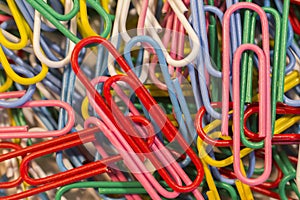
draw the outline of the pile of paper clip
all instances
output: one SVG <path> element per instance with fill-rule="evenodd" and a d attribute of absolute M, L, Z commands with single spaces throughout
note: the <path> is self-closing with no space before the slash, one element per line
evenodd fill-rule
<path fill-rule="evenodd" d="M 300 199 L 300 169 L 298 147 L 300 140 L 300 20 L 300 0 L 248 0 L 244 1 L 232 0 L 65 0 L 0 0 L 0 175 L 0 199 L 10 200 L 15 199 L 119 199 L 139 200 L 144 199 L 239 199 L 243 200 L 258 199 Z"/>

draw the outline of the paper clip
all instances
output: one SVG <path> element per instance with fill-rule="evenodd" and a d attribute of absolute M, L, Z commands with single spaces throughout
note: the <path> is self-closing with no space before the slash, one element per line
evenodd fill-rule
<path fill-rule="evenodd" d="M 72 42 L 77 43 L 81 40 L 80 39 L 64 26 L 59 20 L 57 15 L 52 13 L 53 14 L 49 14 L 47 8 L 42 5 L 39 2 L 41 1 L 33 0 L 27 0 L 27 2 L 44 16 L 50 22 L 63 34 L 71 40 Z M 98 3 L 93 0 L 87 0 L 88 3 L 103 17 L 105 21 L 106 27 L 102 34 L 101 35 L 106 38 L 109 33 L 111 28 L 111 19 L 109 16 Z M 78 0 L 74 1 L 76 2 L 77 1 L 78 3 Z M 74 14 L 73 12 L 71 16 Z M 76 14 L 78 11 L 77 9 Z M 42 3 L 45 4 L 45 2 Z M 75 10 L 75 8 L 72 9 Z"/>
<path fill-rule="evenodd" d="M 210 99 L 214 97 L 209 97 L 209 92 L 207 86 L 206 87 L 207 82 L 205 69 L 206 69 L 208 73 L 217 78 L 221 78 L 222 75 L 221 72 L 213 68 L 212 65 L 211 61 L 208 56 L 207 53 L 209 53 L 208 42 L 206 31 L 205 20 L 205 9 L 202 1 L 198 1 L 193 0 L 191 1 L 192 19 L 193 27 L 195 27 L 196 31 L 196 32 L 203 47 L 203 48 L 200 49 L 200 53 L 197 58 L 198 80 L 198 85 L 199 85 L 202 96 L 202 101 L 206 108 L 208 113 L 213 117 L 217 119 L 221 119 L 221 114 L 213 109 L 210 105 Z M 221 13 L 214 9 L 218 15 L 220 21 L 222 21 L 223 15 L 222 11 Z M 213 90 L 215 89 L 214 87 Z"/>
<path fill-rule="evenodd" d="M 20 35 L 20 39 L 17 43 L 13 43 L 5 38 L 2 32 L 1 30 L 0 32 L 0 36 L 1 44 L 6 47 L 15 50 L 19 50 L 23 48 L 27 45 L 28 36 L 26 28 L 26 23 L 18 9 L 14 1 L 9 1 L 7 3 L 11 11 L 17 27 L 19 31 Z"/>
<path fill-rule="evenodd" d="M 222 135 L 228 135 L 228 122 L 229 100 L 229 76 L 230 58 L 229 54 L 230 50 L 229 37 L 230 16 L 237 10 L 242 8 L 247 9 L 251 9 L 257 12 L 261 19 L 263 31 L 262 30 L 263 44 L 263 51 L 258 46 L 250 44 L 242 44 L 235 52 L 233 60 L 233 82 L 235 86 L 233 89 L 233 106 L 234 112 L 233 116 L 234 126 L 233 140 L 234 162 L 234 170 L 238 178 L 244 183 L 251 185 L 257 185 L 265 181 L 270 175 L 272 166 L 271 141 L 272 136 L 271 131 L 271 119 L 270 96 L 270 82 L 269 73 L 270 69 L 269 50 L 268 21 L 265 12 L 260 7 L 255 4 L 243 2 L 243 3 L 234 4 L 228 9 L 224 15 L 223 24 L 223 37 L 225 41 L 223 43 L 223 79 L 222 102 Z M 259 104 L 260 108 L 259 115 L 259 133 L 260 137 L 265 137 L 265 171 L 261 176 L 255 179 L 249 179 L 244 177 L 240 170 L 240 130 L 240 103 L 239 99 L 240 93 L 240 86 L 239 65 L 242 53 L 247 50 L 250 50 L 255 52 L 259 58 L 259 64 L 260 68 L 259 79 L 260 82 L 259 87 L 260 100 Z"/>
<path fill-rule="evenodd" d="M 250 185 L 257 185 L 265 181 L 269 176 L 271 172 L 272 166 L 271 142 L 272 138 L 271 129 L 271 121 L 270 98 L 270 88 L 268 89 L 270 85 L 269 74 L 268 75 L 269 69 L 267 64 L 265 61 L 265 56 L 262 50 L 256 46 L 248 44 L 249 45 L 241 45 L 236 51 L 234 56 L 233 65 L 233 83 L 235 86 L 233 89 L 233 105 L 234 113 L 233 117 L 234 125 L 233 141 L 234 161 L 234 169 L 237 176 L 241 181 Z M 244 178 L 240 171 L 240 163 L 237 161 L 240 160 L 240 156 L 239 152 L 240 146 L 240 113 L 239 90 L 240 86 L 239 81 L 239 71 L 238 67 L 242 53 L 246 50 L 251 50 L 255 52 L 258 56 L 260 61 L 260 69 L 265 66 L 266 70 L 260 73 L 260 78 L 259 92 L 260 96 L 259 107 L 259 130 L 260 136 L 265 137 L 265 170 L 263 174 L 258 178 L 254 179 L 250 179 Z"/>
<path fill-rule="evenodd" d="M 0 107 L 5 108 L 12 108 L 17 107 L 22 105 L 29 100 L 30 100 L 35 91 L 36 87 L 36 85 L 34 84 L 29 86 L 26 92 L 24 91 L 13 91 L 4 93 L 0 93 L 0 99 L 5 99 L 22 97 L 17 100 L 8 101 L 0 100 Z M 30 78 L 31 76 L 32 78 L 33 74 L 23 68 L 11 65 L 13 66 L 12 69 L 16 71 L 16 72 L 24 75 Z"/>
<path fill-rule="evenodd" d="M 78 21 L 82 31 L 81 31 L 85 37 L 91 36 L 95 36 L 99 35 L 92 29 L 88 20 L 87 6 L 85 0 L 79 0 L 80 4 L 79 18 Z M 105 27 L 103 31 L 100 35 L 101 36 L 107 38 L 110 34 L 111 29 L 112 25 L 112 22 L 114 18 L 115 17 L 111 15 L 106 12 L 102 6 L 98 3 L 94 1 L 88 1 L 91 6 L 104 18 L 105 23 Z"/>
<path fill-rule="evenodd" d="M 46 131 L 28 132 L 28 126 L 14 127 L 0 127 L 1 132 L 0 134 L 0 138 L 4 139 L 15 138 L 39 138 L 52 137 L 56 137 L 61 135 L 66 134 L 70 131 L 74 124 L 75 119 L 75 115 L 73 110 L 71 106 L 68 104 L 58 100 L 37 100 L 35 101 L 28 101 L 22 105 L 17 107 L 18 108 L 33 107 L 38 107 L 47 106 L 45 107 L 53 106 L 57 106 L 63 108 L 67 111 L 68 115 L 68 121 L 63 129 L 59 130 L 50 131 Z M 16 96 L 18 96 L 23 95 L 18 93 Z"/>
<path fill-rule="evenodd" d="M 33 48 L 35 55 L 41 62 L 45 64 L 49 67 L 56 68 L 63 67 L 68 63 L 69 63 L 72 51 L 75 45 L 73 42 L 69 42 L 68 52 L 65 58 L 59 61 L 53 61 L 44 56 L 42 52 L 41 51 L 40 40 L 41 30 L 40 32 L 41 26 L 41 19 L 40 14 L 37 10 L 35 11 L 34 20 L 33 43 Z M 76 21 L 76 17 L 75 17 L 70 20 L 70 29 L 71 33 L 76 34 L 77 26 Z M 65 12 L 69 12 L 71 9 L 76 11 L 77 10 L 71 7 L 75 7 L 77 5 L 72 5 L 71 0 L 69 0 L 64 3 L 66 3 Z M 78 0 L 74 1 L 78 4 Z M 47 5 L 48 7 L 48 4 L 44 4 Z M 56 13 L 55 11 L 52 12 Z"/>
<path fill-rule="evenodd" d="M 0 47 L 0 61 L 4 70 L 9 77 L 16 82 L 21 84 L 24 85 L 29 85 L 34 84 L 44 79 L 47 74 L 48 70 L 48 67 L 42 64 L 42 67 L 40 73 L 33 77 L 27 78 L 22 77 L 17 74 L 11 67 L 5 55 L 1 46 Z"/>
<path fill-rule="evenodd" d="M 77 168 L 71 169 L 66 172 L 61 172 L 57 174 L 35 180 L 34 180 L 27 175 L 29 160 L 61 150 L 79 145 L 88 142 L 94 141 L 95 139 L 93 133 L 97 132 L 98 128 L 91 128 L 82 131 L 73 133 L 63 136 L 47 141 L 27 147 L 23 149 L 11 152 L 0 156 L 0 161 L 4 161 L 4 160 L 18 156 L 26 155 L 22 161 L 20 167 L 20 171 L 23 179 L 27 182 L 34 183 L 32 184 L 46 183 L 36 188 L 30 189 L 26 191 L 1 198 L 0 199 L 20 199 L 55 188 L 87 178 L 99 174 L 104 173 L 108 171 L 107 164 L 120 160 L 120 156 L 115 156 L 104 159 L 100 161 L 96 161 Z"/>
<path fill-rule="evenodd" d="M 124 59 L 108 41 L 100 37 L 90 37 L 80 41 L 76 46 L 73 52 L 72 57 L 72 67 L 77 76 L 85 86 L 88 92 L 95 97 L 95 101 L 105 114 L 101 118 L 105 117 L 108 120 L 112 122 L 118 127 L 119 125 L 115 123 L 116 118 L 112 115 L 111 111 L 100 95 L 95 90 L 91 84 L 87 79 L 80 69 L 77 58 L 81 49 L 85 46 L 91 44 L 101 44 L 105 46 L 116 59 L 116 60 L 122 68 L 127 74 L 127 76 L 123 76 L 124 80 L 131 85 L 131 87 L 135 89 L 137 95 L 140 99 L 147 110 L 154 114 L 151 115 L 157 124 L 162 130 L 165 134 L 166 138 L 170 141 L 176 138 L 181 146 L 182 148 L 186 149 L 186 152 L 190 157 L 196 166 L 198 173 L 194 182 L 188 185 L 184 186 L 180 186 L 174 183 L 169 179 L 171 178 L 165 175 L 165 169 L 158 169 L 165 179 L 170 187 L 179 192 L 189 192 L 194 190 L 198 185 L 201 181 L 203 177 L 203 171 L 200 160 L 195 154 L 187 145 L 176 129 L 168 119 L 166 119 L 165 115 L 161 109 L 157 105 L 156 101 L 149 94 L 145 87 L 141 83 Z M 128 135 L 118 128 L 118 129 L 122 134 L 124 138 L 128 141 L 134 150 L 138 153 L 143 153 L 136 146 L 135 142 L 128 140 Z M 139 148 L 144 148 L 147 152 L 150 149 L 145 149 L 146 146 L 142 146 Z M 130 41 L 133 43 L 136 41 L 132 40 Z M 164 118 L 162 121 L 162 116 Z M 131 134 L 135 132 L 134 130 Z M 154 44 L 153 42 L 150 44 Z"/>
<path fill-rule="evenodd" d="M 192 62 L 196 57 L 198 53 L 200 44 L 197 36 L 184 15 L 184 13 L 188 10 L 182 1 L 174 0 L 176 1 L 169 1 L 169 3 L 171 7 L 189 35 L 190 38 L 192 42 L 192 48 L 190 53 L 185 58 L 178 60 L 173 59 L 166 49 L 166 48 L 157 34 L 155 29 L 153 28 L 148 28 L 146 29 L 150 36 L 152 36 L 154 40 L 158 43 L 168 63 L 169 64 L 176 67 L 183 67 Z M 121 32 L 125 32 L 126 28 L 124 26 L 124 22 L 123 24 L 120 20 L 121 26 Z M 121 19 L 121 20 L 126 19 L 126 13 L 129 11 L 125 11 L 125 13 L 123 12 L 122 11 L 123 15 Z M 127 8 L 123 5 L 123 9 Z M 156 20 L 154 17 L 152 21 Z M 131 1 L 127 1 L 127 5 L 129 2 Z"/>
<path fill-rule="evenodd" d="M 297 122 L 299 119 L 300 111 L 300 109 L 286 105 L 281 103 L 277 103 L 276 110 L 276 114 L 291 114 L 296 115 L 293 120 L 293 117 L 291 117 L 286 120 L 285 120 L 277 127 L 275 122 L 275 133 L 272 139 L 272 144 L 292 144 L 299 143 L 300 139 L 300 135 L 295 133 L 295 134 L 290 133 L 280 134 L 278 133 L 281 133 Z M 244 125 L 246 124 L 248 118 L 253 114 L 258 112 L 258 106 L 255 102 L 254 104 L 248 106 L 248 107 L 245 111 L 244 121 Z M 257 136 L 258 135 L 254 133 L 249 130 L 247 126 L 244 126 L 245 133 L 245 135 L 252 139 L 253 140 L 260 140 L 261 138 Z"/>
<path fill-rule="evenodd" d="M 170 160 L 171 155 L 169 155 L 168 150 L 163 148 L 162 144 L 159 143 L 157 139 L 154 139 L 155 143 L 152 146 L 153 151 L 156 153 L 159 158 L 158 153 L 163 150 L 164 154 L 160 156 L 167 156 L 168 154 L 168 157 L 164 158 L 161 157 L 158 159 L 167 161 Z M 105 88 L 110 88 L 114 81 L 122 80 L 127 82 L 125 78 L 120 75 L 116 76 L 114 76 L 110 78 L 105 82 L 104 87 L 104 91 L 108 91 L 110 90 Z M 167 169 L 171 167 L 174 168 L 171 172 L 175 170 L 179 175 L 186 183 L 191 182 L 182 174 L 184 174 L 180 167 L 179 166 L 178 167 L 176 161 L 173 165 L 173 161 L 171 165 L 172 166 L 167 166 Z M 168 192 L 165 192 L 160 189 L 159 188 L 156 182 L 151 181 L 151 184 L 153 184 L 153 187 L 158 189 L 157 190 L 164 196 L 170 198 L 174 198 L 174 195 L 178 196 L 178 193 L 173 193 L 168 194 Z M 155 159 L 151 154 L 151 152 L 149 152 L 144 148 L 143 147 L 143 151 L 148 152 L 147 154 L 152 162 L 154 158 Z M 105 94 L 104 92 L 105 97 L 108 102 L 111 102 L 111 98 L 110 94 L 106 92 Z M 133 110 L 134 107 L 129 105 L 129 107 L 132 112 L 132 114 L 136 115 L 138 114 L 137 110 Z M 201 194 L 199 197 L 199 193 L 195 190 L 195 195 L 199 198 L 201 198 Z M 94 104 L 90 96 L 90 94 L 88 94 L 91 103 Z M 150 134 L 149 139 L 156 135 Z M 137 116 L 133 117 L 130 117 L 133 121 Z M 111 107 L 115 108 L 111 110 L 116 111 L 117 108 Z M 151 195 L 154 199 L 153 193 L 151 193 Z M 142 121 L 138 120 L 140 121 L 135 121 L 141 123 Z M 154 164 L 155 166 L 155 161 L 157 166 L 157 162 L 156 161 L 155 160 Z M 157 167 L 158 169 L 160 171 L 160 167 Z M 146 124 L 145 124 L 145 126 L 150 126 Z M 97 107 L 94 108 L 97 110 Z M 171 175 L 174 176 L 174 175 L 175 174 Z M 125 101 L 126 102 L 129 100 Z"/>
<path fill-rule="evenodd" d="M 256 52 L 260 58 L 261 64 L 265 64 L 267 66 L 262 68 L 262 72 L 260 78 L 261 84 L 264 84 L 264 88 L 260 86 L 260 95 L 265 96 L 264 99 L 268 102 L 270 102 L 269 98 L 270 90 L 269 71 L 270 67 L 269 50 L 269 42 L 268 25 L 268 21 L 265 13 L 258 5 L 251 3 L 244 2 L 235 4 L 229 8 L 226 12 L 224 16 L 223 23 L 223 37 L 225 40 L 223 43 L 223 52 L 224 50 L 223 59 L 223 79 L 222 102 L 222 135 L 228 135 L 228 118 L 229 104 L 228 106 L 229 98 L 229 77 L 230 69 L 229 71 L 230 63 L 230 59 L 229 52 L 230 52 L 229 37 L 230 15 L 239 9 L 251 9 L 257 12 L 261 18 L 263 30 L 262 35 L 263 33 L 263 51 L 259 50 L 257 46 L 251 46 L 252 50 Z M 264 112 L 264 109 L 260 110 L 261 114 L 269 114 L 270 108 L 268 105 L 267 113 Z M 247 49 L 244 45 L 237 55 L 241 54 L 243 51 Z M 260 132 L 260 137 L 266 136 L 265 132 Z M 265 121 L 261 120 L 261 128 Z M 264 65 L 259 65 L 262 66 L 266 66 Z"/>
<path fill-rule="evenodd" d="M 16 179 L 11 181 L 3 182 L 0 183 L 0 188 L 9 188 L 16 187 L 21 184 L 22 180 L 21 176 Z M 20 150 L 23 148 L 17 144 L 9 142 L 0 142 L 0 148 L 3 149 L 14 149 L 15 151 Z"/>
<path fill-rule="evenodd" d="M 109 78 L 104 84 L 104 96 L 108 103 L 113 101 L 112 100 L 109 90 L 110 87 L 113 82 L 109 81 L 111 80 L 116 81 L 124 81 L 128 83 L 131 87 L 133 85 L 129 82 L 128 81 L 128 77 L 120 75 L 119 75 Z M 125 52 L 129 52 L 129 48 L 130 50 L 134 44 L 138 42 L 146 42 L 152 45 L 157 49 L 159 48 L 154 42 L 147 37 L 141 36 L 134 38 L 130 41 L 129 42 L 125 48 Z M 171 88 L 173 87 L 171 83 L 171 81 L 167 71 L 165 68 L 162 68 L 162 70 L 168 86 L 170 87 L 169 89 L 169 93 L 171 97 L 171 101 L 174 102 L 174 99 L 172 99 L 173 92 Z M 161 52 L 157 52 L 157 54 L 162 65 L 166 65 L 165 61 L 163 61 L 161 56 L 162 56 Z M 128 59 L 129 55 L 130 54 L 126 53 L 125 55 Z M 111 105 L 113 111 L 116 111 L 112 105 L 114 104 Z M 132 113 L 135 115 L 138 113 Z M 150 112 L 151 117 L 153 117 L 151 113 Z"/>

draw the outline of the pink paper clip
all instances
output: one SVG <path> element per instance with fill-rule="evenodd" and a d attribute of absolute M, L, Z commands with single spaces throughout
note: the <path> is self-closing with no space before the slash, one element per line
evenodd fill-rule
<path fill-rule="evenodd" d="M 234 170 L 237 177 L 243 182 L 252 186 L 260 184 L 266 181 L 271 173 L 272 165 L 272 148 L 271 144 L 272 136 L 271 126 L 270 79 L 269 37 L 267 16 L 261 7 L 253 3 L 242 2 L 232 5 L 226 12 L 223 19 L 223 36 L 224 40 L 223 45 L 223 79 L 222 102 L 222 135 L 228 135 L 228 122 L 230 77 L 230 55 L 229 57 L 230 49 L 230 16 L 239 9 L 249 9 L 257 12 L 261 20 L 263 49 L 262 49 L 256 45 L 250 44 L 244 44 L 239 47 L 234 54 L 233 63 L 233 108 L 234 111 L 233 116 L 233 124 L 234 128 L 233 137 L 234 165 Z M 256 53 L 259 60 L 259 93 L 260 97 L 259 106 L 259 131 L 260 137 L 265 137 L 265 168 L 264 172 L 259 178 L 251 179 L 244 177 L 240 169 L 240 93 L 240 72 L 239 66 L 242 53 L 247 50 L 250 50 Z"/>
<path fill-rule="evenodd" d="M 55 106 L 63 108 L 67 111 L 68 115 L 68 120 L 65 127 L 62 130 L 48 131 L 28 132 L 28 126 L 2 127 L 0 127 L 0 139 L 22 138 L 38 138 L 55 137 L 60 136 L 66 134 L 71 130 L 74 125 L 75 119 L 75 114 L 71 106 L 68 104 L 59 100 L 37 100 L 35 101 L 29 101 L 27 102 L 21 106 L 20 106 L 16 108 L 36 107 L 46 107 Z M 24 91 L 21 91 L 17 92 L 13 92 L 8 94 L 1 94 L 0 97 L 2 98 L 6 97 L 7 98 L 14 98 L 22 96 L 23 92 Z M 2 107 L 0 106 L 0 108 L 4 108 Z"/>

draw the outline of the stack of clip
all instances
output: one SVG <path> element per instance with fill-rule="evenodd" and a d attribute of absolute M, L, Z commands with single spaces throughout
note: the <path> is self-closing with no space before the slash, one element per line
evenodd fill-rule
<path fill-rule="evenodd" d="M 300 147 L 300 66 L 300 0 L 249 0 L 245 1 L 231 0 L 70 0 L 0 0 L 0 175 L 0 199 L 11 200 L 16 199 L 102 199 L 106 200 L 179 199 L 239 199 L 243 200 L 258 199 L 300 199 Z"/>

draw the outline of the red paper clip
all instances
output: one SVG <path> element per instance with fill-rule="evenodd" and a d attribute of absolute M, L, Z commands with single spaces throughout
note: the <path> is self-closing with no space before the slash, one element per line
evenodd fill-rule
<path fill-rule="evenodd" d="M 204 106 L 202 106 L 199 110 L 196 116 L 195 121 L 195 126 L 199 137 L 207 143 L 211 145 L 217 146 L 220 147 L 227 147 L 232 146 L 233 143 L 232 140 L 215 140 L 211 138 L 207 135 L 203 129 L 202 121 L 205 114 L 206 110 Z M 254 103 L 249 105 L 245 111 L 244 120 L 244 125 L 245 135 L 251 139 L 253 141 L 258 141 L 264 139 L 259 137 L 259 135 L 252 132 L 247 128 L 246 123 L 247 119 L 253 114 L 258 112 L 259 108 L 257 103 Z M 282 145 L 291 144 L 296 144 L 300 143 L 300 135 L 298 134 L 292 134 L 289 133 L 285 134 L 275 134 L 272 138 L 272 144 L 278 144 Z M 300 115 L 300 109 L 295 107 L 289 106 L 285 104 L 279 103 L 277 103 L 276 114 L 295 114 Z M 215 108 L 219 108 L 221 107 L 221 103 L 219 102 L 218 102 L 210 104 Z M 228 107 L 232 108 L 232 103 L 230 103 Z"/>
<path fill-rule="evenodd" d="M 272 144 L 296 144 L 300 142 L 300 134 L 285 133 L 283 134 L 275 134 L 272 139 Z M 244 125 L 245 135 L 253 140 L 260 140 L 263 138 L 259 138 L 258 135 L 250 131 L 246 125 L 247 119 L 253 114 L 258 112 L 258 107 L 257 103 L 252 103 L 254 104 L 249 105 L 245 111 L 244 120 Z M 295 107 L 289 106 L 285 104 L 281 103 L 277 103 L 276 110 L 276 114 L 291 114 L 300 115 L 300 109 Z"/>
<path fill-rule="evenodd" d="M 0 199 L 13 200 L 22 199 L 45 191 L 65 185 L 100 174 L 108 171 L 106 164 L 118 161 L 122 158 L 119 155 L 102 159 L 102 160 L 89 163 L 77 168 L 71 169 L 65 172 L 61 172 L 44 178 L 36 179 L 35 180 L 29 177 L 28 172 L 28 164 L 32 159 L 59 151 L 79 145 L 89 142 L 95 141 L 94 133 L 95 133 L 100 129 L 96 128 L 90 128 L 77 132 L 76 132 L 63 136 L 47 141 L 43 142 L 21 149 L 18 148 L 16 151 L 10 152 L 6 154 L 0 155 L 0 162 L 12 158 L 19 156 L 23 156 L 24 158 L 21 163 L 20 166 L 21 181 L 25 181 L 33 185 L 39 185 L 38 187 L 31 189 L 27 190 L 23 192 L 4 197 L 0 197 Z M 18 181 L 20 182 L 19 178 Z"/>
<path fill-rule="evenodd" d="M 135 74 L 128 65 L 125 60 L 113 46 L 110 42 L 103 38 L 96 36 L 85 38 L 76 45 L 71 58 L 73 70 L 77 76 L 86 88 L 97 104 L 101 108 L 105 115 L 106 120 L 108 120 L 106 124 L 113 123 L 118 130 L 126 140 L 132 147 L 135 152 L 138 153 L 148 152 L 151 150 L 145 145 L 140 145 L 145 143 L 143 140 L 137 138 L 135 141 L 127 135 L 128 133 L 133 134 L 136 130 L 128 124 L 125 126 L 120 126 L 120 122 L 122 123 L 128 120 L 123 115 L 123 113 L 112 113 L 111 109 L 105 102 L 98 92 L 94 88 L 88 79 L 81 70 L 78 61 L 78 56 L 82 48 L 88 45 L 95 44 L 103 44 L 109 52 L 114 56 L 117 62 L 122 68 L 126 72 L 127 76 L 122 76 L 122 80 L 124 80 L 135 90 L 136 94 L 139 98 L 147 110 L 152 113 L 153 119 L 161 129 L 165 136 L 169 141 L 173 141 L 176 138 L 181 147 L 186 150 L 186 152 L 194 163 L 197 169 L 197 175 L 194 181 L 190 184 L 185 186 L 181 186 L 175 183 L 166 171 L 166 170 L 162 168 L 157 170 L 171 188 L 178 192 L 186 193 L 195 190 L 199 185 L 203 178 L 204 174 L 201 162 L 199 158 L 187 144 L 184 139 L 165 114 L 154 99 L 148 92 L 147 90 L 139 80 Z M 157 160 L 150 160 L 155 163 Z"/>
<path fill-rule="evenodd" d="M 21 184 L 22 180 L 21 176 L 16 179 L 12 181 L 6 182 L 0 182 L 0 188 L 11 188 L 16 187 Z M 16 151 L 20 150 L 23 148 L 17 144 L 8 142 L 1 142 L 0 144 L 0 148 L 3 149 L 14 149 Z"/>

